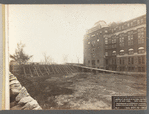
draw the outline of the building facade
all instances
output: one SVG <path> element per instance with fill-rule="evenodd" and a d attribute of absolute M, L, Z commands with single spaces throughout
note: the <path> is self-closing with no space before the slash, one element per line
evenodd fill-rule
<path fill-rule="evenodd" d="M 95 23 L 94 27 L 88 30 L 86 35 L 84 37 L 84 65 L 87 66 L 97 68 L 104 68 L 105 66 L 105 58 L 104 53 L 105 55 L 104 44 L 104 39 L 103 37 L 106 33 L 107 35 L 108 28 L 107 24 L 103 21 L 98 21 L 100 22 Z"/>
<path fill-rule="evenodd" d="M 97 68 L 101 68 L 109 70 L 125 71 L 134 72 L 145 72 L 146 70 L 146 15 L 144 15 L 139 17 L 119 24 L 115 24 L 114 26 L 110 26 L 106 25 L 106 23 L 102 21 L 97 23 L 93 28 L 89 29 L 84 37 L 84 65 Z"/>

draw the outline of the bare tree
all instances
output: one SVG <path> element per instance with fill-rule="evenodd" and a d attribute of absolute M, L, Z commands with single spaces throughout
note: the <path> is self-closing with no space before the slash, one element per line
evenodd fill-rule
<path fill-rule="evenodd" d="M 42 62 L 44 62 L 46 64 L 53 64 L 54 63 L 54 59 L 50 56 L 48 56 L 46 52 L 43 53 L 44 59 Z"/>
<path fill-rule="evenodd" d="M 78 55 L 76 55 L 77 60 L 78 64 L 80 62 L 79 59 L 80 61 L 80 56 Z"/>
<path fill-rule="evenodd" d="M 10 53 L 10 58 L 11 58 L 19 64 L 19 65 L 24 64 L 28 61 L 33 57 L 33 55 L 29 56 L 30 55 L 25 54 L 24 50 L 25 44 L 23 44 L 20 42 L 21 43 L 17 43 L 17 47 L 14 54 L 12 56 Z"/>
<path fill-rule="evenodd" d="M 68 55 L 64 54 L 63 55 L 63 62 L 66 63 L 68 62 Z"/>

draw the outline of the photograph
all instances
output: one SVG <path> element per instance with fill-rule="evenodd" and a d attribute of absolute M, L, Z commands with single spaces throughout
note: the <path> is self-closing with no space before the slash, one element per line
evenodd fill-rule
<path fill-rule="evenodd" d="M 7 4 L 5 7 L 6 36 L 8 41 L 8 58 L 7 56 L 9 67 L 9 81 L 10 97 L 10 110 L 147 110 L 146 92 L 147 84 L 146 70 L 147 66 L 146 61 L 146 4 Z"/>

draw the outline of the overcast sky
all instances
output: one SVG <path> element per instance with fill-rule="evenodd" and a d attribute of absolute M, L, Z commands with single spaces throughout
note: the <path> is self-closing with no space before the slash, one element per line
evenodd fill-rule
<path fill-rule="evenodd" d="M 69 62 L 77 62 L 77 56 L 81 57 L 80 58 L 80 62 L 83 62 L 83 37 L 87 29 L 90 29 L 96 22 L 100 20 L 104 20 L 108 24 L 111 22 L 124 21 L 129 20 L 147 13 L 146 12 L 146 6 L 141 4 L 132 4 L 126 5 L 122 4 L 116 5 L 103 5 L 105 4 L 99 5 L 86 5 L 9 5 L 8 15 L 9 25 L 9 50 L 10 54 L 14 54 L 18 42 L 22 41 L 26 46 L 24 49 L 26 54 L 33 55 L 33 62 L 40 62 L 43 58 L 43 52 L 47 53 L 47 55 L 52 56 L 57 63 L 63 63 L 63 54 L 68 55 Z"/>

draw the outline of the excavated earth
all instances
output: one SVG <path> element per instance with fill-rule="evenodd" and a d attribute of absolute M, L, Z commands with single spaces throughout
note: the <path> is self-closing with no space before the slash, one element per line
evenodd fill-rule
<path fill-rule="evenodd" d="M 59 74 L 53 74 L 49 76 L 39 77 L 27 77 L 19 76 L 17 77 L 21 84 L 26 87 L 26 88 L 32 97 L 37 100 L 39 104 L 42 108 L 46 110 L 47 109 L 53 110 L 58 109 L 73 109 L 98 110 L 102 110 L 111 109 L 111 105 L 112 99 L 111 101 L 111 96 L 145 96 L 146 94 L 146 76 L 140 75 L 136 76 L 130 75 L 106 74 L 100 73 L 95 75 L 91 73 L 74 73 L 65 75 Z"/>

